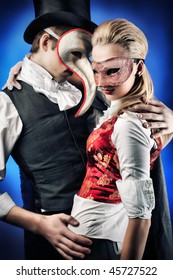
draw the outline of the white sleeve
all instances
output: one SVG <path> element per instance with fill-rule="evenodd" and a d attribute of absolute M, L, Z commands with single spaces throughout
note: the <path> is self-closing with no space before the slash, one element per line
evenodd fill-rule
<path fill-rule="evenodd" d="M 138 119 L 134 113 L 125 113 L 121 116 L 120 116 L 115 124 L 114 131 L 112 135 L 112 140 L 115 145 L 117 152 L 122 180 L 117 181 L 117 187 L 119 191 L 122 201 L 129 217 L 136 218 L 136 217 L 143 218 L 151 218 L 151 212 L 154 207 L 155 202 L 152 181 L 150 178 L 150 151 L 154 144 L 154 140 L 150 138 L 150 130 L 145 129 L 142 125 L 141 121 Z"/>
<path fill-rule="evenodd" d="M 13 148 L 21 132 L 22 128 L 22 122 L 16 109 L 10 98 L 3 92 L 0 92 L 0 177 L 1 181 L 4 178 L 5 174 L 5 169 L 6 163 Z"/>
<path fill-rule="evenodd" d="M 1 194 L 0 195 L 0 220 L 4 218 L 12 208 L 13 206 L 14 208 L 15 204 L 14 202 L 8 194 L 6 191 L 5 193 Z"/>
<path fill-rule="evenodd" d="M 4 92 L 0 92 L 0 181 L 4 179 L 6 170 L 6 163 L 17 140 L 22 130 L 22 122 L 18 113 L 14 105 L 11 100 Z M 8 213 L 10 209 L 13 205 L 13 203 L 10 197 L 6 194 L 0 194 L 0 218 L 4 217 L 4 213 Z"/>

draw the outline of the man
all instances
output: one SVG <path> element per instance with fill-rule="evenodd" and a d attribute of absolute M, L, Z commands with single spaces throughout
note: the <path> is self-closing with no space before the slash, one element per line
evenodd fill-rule
<path fill-rule="evenodd" d="M 91 107 L 82 117 L 77 118 L 73 117 L 80 108 L 81 102 L 80 91 L 66 82 L 66 79 L 73 74 L 61 61 L 57 59 L 57 54 L 55 49 L 56 41 L 51 34 L 51 30 L 59 36 L 67 30 L 73 27 L 81 27 L 92 33 L 96 25 L 90 21 L 89 1 L 82 1 L 78 10 L 78 1 L 56 1 L 34 1 L 36 13 L 36 18 L 27 28 L 24 35 L 26 42 L 33 43 L 30 58 L 26 57 L 19 78 L 22 84 L 22 90 L 13 90 L 11 94 L 8 90 L 1 94 L 1 128 L 3 132 L 1 140 L 2 153 L 0 178 L 5 177 L 5 164 L 8 157 L 11 153 L 21 169 L 21 184 L 24 209 L 17 206 L 6 193 L 0 196 L 0 210 L 1 216 L 6 222 L 25 228 L 25 249 L 26 259 L 62 259 L 83 258 L 90 253 L 90 240 L 84 237 L 76 235 L 67 228 L 67 224 L 79 225 L 70 215 L 73 196 L 79 188 L 85 173 L 85 143 L 90 130 L 88 126 L 94 127 L 96 116 L 100 115 L 106 106 L 97 96 Z M 69 100 L 66 95 L 76 96 L 69 108 Z M 67 102 L 62 102 L 63 98 Z"/>
<path fill-rule="evenodd" d="M 73 73 L 57 58 L 56 45 L 57 39 L 54 39 L 44 28 L 60 25 L 59 29 L 54 28 L 59 36 L 67 30 L 77 27 L 83 28 L 92 33 L 96 25 L 90 21 L 89 1 L 83 1 L 78 13 L 78 1 L 73 1 L 72 5 L 67 1 L 51 1 L 34 1 L 36 13 L 36 18 L 27 28 L 24 35 L 25 40 L 29 43 L 33 43 L 30 59 L 26 58 L 19 78 L 22 82 L 23 89 L 19 92 L 14 90 L 12 94 L 7 91 L 1 94 L 1 128 L 4 132 L 1 142 L 3 148 L 1 160 L 1 178 L 5 177 L 5 164 L 8 157 L 11 153 L 21 169 L 21 176 L 22 194 L 24 202 L 24 208 L 37 213 L 33 213 L 16 206 L 6 193 L 1 195 L 0 199 L 1 205 L 1 218 L 5 217 L 5 221 L 22 227 L 26 230 L 25 235 L 25 250 L 27 259 L 48 259 L 59 258 L 57 251 L 67 258 L 75 257 L 82 258 L 91 250 L 85 246 L 91 244 L 89 239 L 74 234 L 65 226 L 69 223 L 76 224 L 78 223 L 69 216 L 72 204 L 73 196 L 79 188 L 85 173 L 85 145 L 89 132 L 89 124 L 95 109 L 93 107 L 81 118 L 74 117 L 81 104 L 80 100 L 82 96 L 81 92 L 65 81 Z M 101 110 L 107 107 L 97 99 L 96 106 L 101 106 Z M 27 186 L 29 179 L 32 184 L 32 188 Z M 40 235 L 44 235 L 48 242 Z M 70 97 L 72 101 L 69 107 Z"/>

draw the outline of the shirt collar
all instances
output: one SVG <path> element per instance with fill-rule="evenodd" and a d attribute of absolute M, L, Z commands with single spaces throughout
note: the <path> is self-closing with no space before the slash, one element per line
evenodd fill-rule
<path fill-rule="evenodd" d="M 59 83 L 53 79 L 53 78 L 44 68 L 30 60 L 29 60 L 28 56 L 26 56 L 23 61 L 22 67 L 21 71 L 18 76 L 17 79 L 25 82 L 32 86 L 36 92 L 39 92 L 44 94 L 48 99 L 54 103 L 58 104 L 61 111 L 66 110 L 75 106 L 80 102 L 82 95 L 81 91 L 67 81 L 63 82 L 64 83 Z"/>

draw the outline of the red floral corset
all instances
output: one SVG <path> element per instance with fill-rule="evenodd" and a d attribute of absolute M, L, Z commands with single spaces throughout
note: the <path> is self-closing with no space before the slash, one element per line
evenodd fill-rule
<path fill-rule="evenodd" d="M 121 200 L 118 190 L 116 186 L 116 182 L 118 179 L 122 179 L 120 173 L 119 162 L 116 149 L 112 142 L 111 137 L 117 117 L 118 116 L 114 116 L 114 117 L 105 122 L 97 129 L 92 132 L 89 137 L 87 141 L 87 154 L 88 158 L 86 174 L 80 190 L 78 193 L 79 196 L 101 202 L 111 203 L 115 204 L 121 202 Z M 152 169 L 155 160 L 159 155 L 161 148 L 161 142 L 160 137 L 157 141 L 158 149 L 152 150 L 150 160 L 151 167 Z"/>

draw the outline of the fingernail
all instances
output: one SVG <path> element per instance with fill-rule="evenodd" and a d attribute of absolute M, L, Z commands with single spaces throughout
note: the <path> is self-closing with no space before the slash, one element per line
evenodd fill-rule
<path fill-rule="evenodd" d="M 141 114 L 137 114 L 137 117 L 141 119 L 143 118 L 143 115 Z"/>
<path fill-rule="evenodd" d="M 149 128 L 149 124 L 148 123 L 144 123 L 144 125 L 142 125 L 146 128 Z"/>
<path fill-rule="evenodd" d="M 85 255 L 81 255 L 80 258 L 80 259 L 84 259 L 85 257 Z"/>
<path fill-rule="evenodd" d="M 90 254 L 91 252 L 91 250 L 87 250 L 86 253 L 86 254 Z"/>

